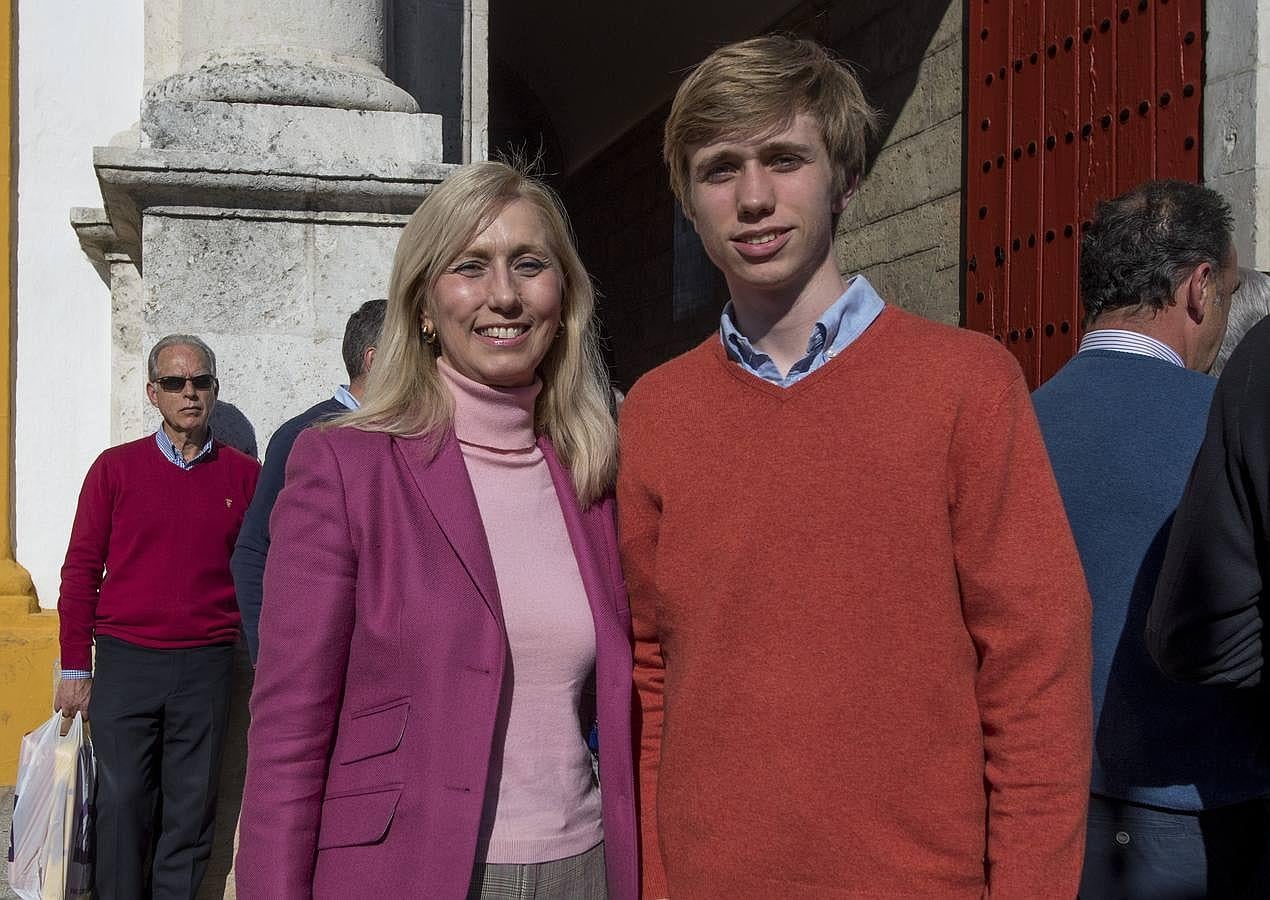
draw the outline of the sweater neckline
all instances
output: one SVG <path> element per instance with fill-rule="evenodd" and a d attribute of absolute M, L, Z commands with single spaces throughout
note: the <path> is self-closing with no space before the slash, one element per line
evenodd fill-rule
<path fill-rule="evenodd" d="M 503 388 L 481 384 L 461 374 L 443 359 L 438 358 L 438 370 L 454 401 L 453 433 L 460 443 L 501 451 L 527 450 L 535 446 L 534 418 L 535 402 L 543 384 L 537 377 L 532 384 L 523 387 Z"/>
<path fill-rule="evenodd" d="M 812 389 L 822 380 L 840 369 L 852 364 L 851 360 L 857 358 L 875 340 L 878 333 L 886 331 L 896 319 L 895 307 L 888 303 L 869 326 L 837 356 L 829 360 L 805 377 L 791 385 L 785 386 L 776 385 L 747 371 L 728 356 L 726 349 L 715 332 L 707 341 L 711 343 L 710 354 L 729 375 L 745 386 L 778 401 L 788 401 Z"/>

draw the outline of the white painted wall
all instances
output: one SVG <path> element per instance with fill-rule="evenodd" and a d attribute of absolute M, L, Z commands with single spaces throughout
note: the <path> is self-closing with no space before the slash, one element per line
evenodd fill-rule
<path fill-rule="evenodd" d="M 61 565 L 82 478 L 95 456 L 110 444 L 110 293 L 82 252 L 69 223 L 70 207 L 102 205 L 91 161 L 92 146 L 104 144 L 137 121 L 143 80 L 143 0 L 19 0 L 17 23 L 17 192 L 15 464 L 16 559 L 31 572 L 42 607 L 56 606 Z"/>

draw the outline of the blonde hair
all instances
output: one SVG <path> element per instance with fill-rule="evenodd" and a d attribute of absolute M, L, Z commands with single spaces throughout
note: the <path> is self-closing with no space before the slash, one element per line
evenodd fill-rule
<path fill-rule="evenodd" d="M 614 482 L 617 459 L 617 432 L 609 409 L 610 383 L 600 351 L 594 318 L 594 288 L 577 252 L 564 209 L 552 189 L 515 166 L 493 161 L 461 166 L 430 193 L 406 224 L 396 249 L 389 288 L 388 305 L 362 407 L 330 424 L 406 436 L 432 435 L 438 438 L 452 425 L 453 401 L 436 368 L 439 346 L 422 341 L 421 314 L 433 315 L 433 290 L 440 275 L 509 204 L 520 199 L 536 208 L 548 233 L 548 248 L 563 279 L 561 334 L 555 340 L 538 368 L 543 385 L 535 406 L 535 431 L 550 439 L 561 462 L 569 469 L 579 500 L 585 508 L 604 496 Z"/>
<path fill-rule="evenodd" d="M 814 115 L 834 167 L 833 193 L 842 195 L 854 185 L 865 168 L 868 144 L 877 131 L 878 113 L 867 101 L 857 79 L 846 64 L 835 59 L 827 50 L 811 40 L 774 33 L 721 47 L 701 62 L 683 82 L 675 95 L 664 131 L 663 156 L 669 170 L 672 189 L 684 209 L 691 214 L 689 154 L 695 148 L 731 137 L 776 132 L 789 127 L 798 113 Z"/>

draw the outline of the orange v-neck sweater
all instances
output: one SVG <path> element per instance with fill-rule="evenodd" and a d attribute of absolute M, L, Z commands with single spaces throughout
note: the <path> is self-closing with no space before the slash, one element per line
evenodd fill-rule
<path fill-rule="evenodd" d="M 639 380 L 621 412 L 623 459 L 618 495 L 623 555 L 633 615 L 641 726 L 639 751 L 645 896 L 680 898 L 1037 897 L 1074 897 L 1079 879 L 1089 772 L 1090 710 L 1090 599 L 1022 376 L 1013 359 L 989 339 L 890 308 L 840 356 L 789 389 L 763 382 L 729 361 L 716 336 Z"/>

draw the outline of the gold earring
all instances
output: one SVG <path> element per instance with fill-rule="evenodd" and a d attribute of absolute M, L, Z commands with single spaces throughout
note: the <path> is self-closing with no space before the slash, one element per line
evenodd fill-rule
<path fill-rule="evenodd" d="M 435 344 L 437 337 L 436 332 L 430 328 L 426 323 L 421 326 L 422 340 L 429 345 Z"/>

